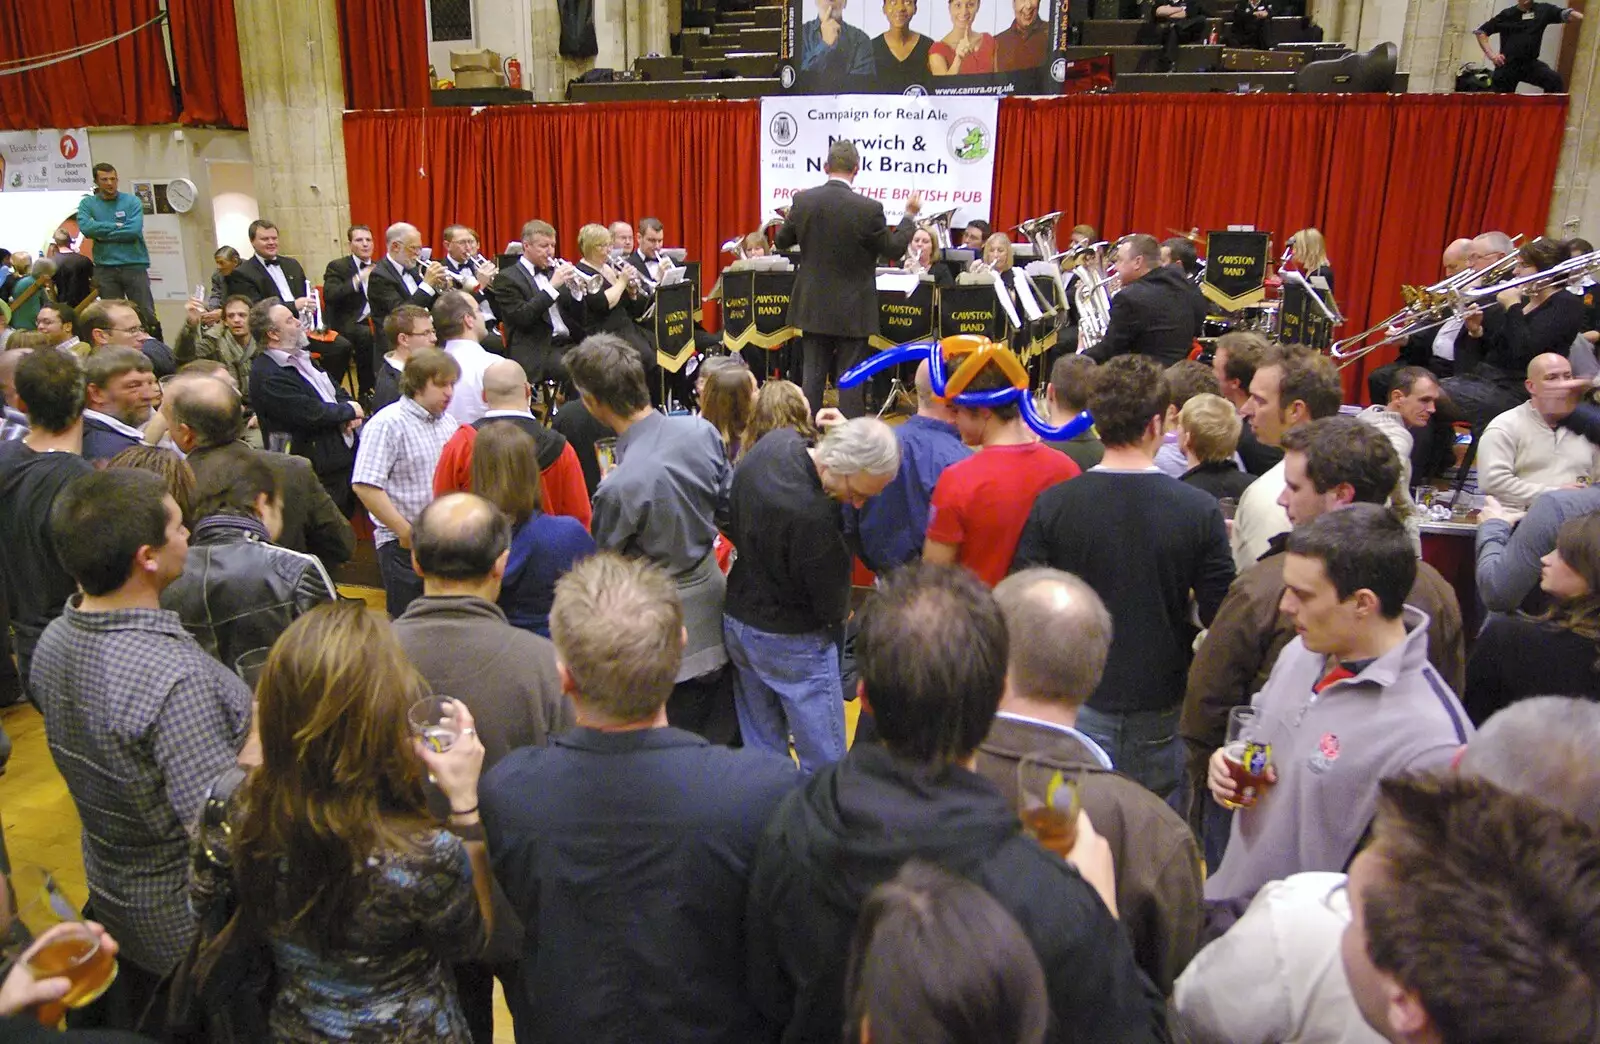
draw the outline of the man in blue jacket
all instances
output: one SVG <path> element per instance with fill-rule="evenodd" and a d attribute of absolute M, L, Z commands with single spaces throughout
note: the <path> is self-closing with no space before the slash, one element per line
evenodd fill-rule
<path fill-rule="evenodd" d="M 101 300 L 125 299 L 154 313 L 154 306 L 149 279 L 149 254 L 143 235 L 143 206 L 136 196 L 118 190 L 118 173 L 110 163 L 98 163 L 93 168 L 97 190 L 80 201 L 76 217 L 81 233 L 94 241 L 94 278 Z"/>

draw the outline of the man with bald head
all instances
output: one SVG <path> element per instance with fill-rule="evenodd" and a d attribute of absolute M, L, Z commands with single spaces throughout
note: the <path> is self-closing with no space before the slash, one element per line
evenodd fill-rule
<path fill-rule="evenodd" d="M 402 304 L 411 304 L 430 310 L 436 297 L 449 284 L 443 264 L 431 261 L 424 265 L 420 263 L 422 240 L 419 230 L 411 224 L 397 221 L 385 231 L 386 256 L 374 264 L 368 276 L 367 299 L 374 328 L 381 331 L 384 327 L 384 321 L 393 310 Z M 396 347 L 390 343 L 386 348 Z"/>
<path fill-rule="evenodd" d="M 472 452 L 478 432 L 487 424 L 502 421 L 516 424 L 533 437 L 537 446 L 543 496 L 542 510 L 547 514 L 571 516 L 589 527 L 592 513 L 588 491 L 576 453 L 564 436 L 542 424 L 530 411 L 533 389 L 521 364 L 509 359 L 495 362 L 483 370 L 480 417 L 457 430 L 444 449 L 434 475 L 435 495 L 471 490 Z"/>
<path fill-rule="evenodd" d="M 620 252 L 625 255 L 631 255 L 635 248 L 635 238 L 633 228 L 627 223 L 623 221 L 612 222 L 609 228 L 611 239 L 611 252 Z"/>
<path fill-rule="evenodd" d="M 1477 456 L 1480 489 L 1513 510 L 1525 511 L 1536 496 L 1553 489 L 1582 487 L 1600 474 L 1600 448 L 1560 423 L 1574 408 L 1566 383 L 1573 378 L 1570 362 L 1558 354 L 1547 353 L 1535 357 L 1528 365 L 1525 385 L 1530 400 L 1493 418 L 1483 433 Z"/>
<path fill-rule="evenodd" d="M 1394 362 L 1374 369 L 1367 376 L 1372 403 L 1387 402 L 1394 374 L 1406 366 L 1425 367 L 1439 378 L 1452 376 L 1455 368 L 1455 342 L 1462 329 L 1462 317 L 1453 315 L 1441 325 L 1410 336 L 1402 343 L 1399 358 Z M 1441 260 L 1444 278 L 1452 277 L 1472 267 L 1474 240 L 1460 237 L 1446 247 Z"/>

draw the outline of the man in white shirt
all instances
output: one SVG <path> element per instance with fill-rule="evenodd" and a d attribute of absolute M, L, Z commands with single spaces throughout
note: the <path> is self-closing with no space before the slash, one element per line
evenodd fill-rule
<path fill-rule="evenodd" d="M 1554 354 L 1541 354 L 1530 361 L 1525 384 L 1530 400 L 1493 418 L 1483 433 L 1477 458 L 1480 489 L 1511 509 L 1525 510 L 1538 494 L 1560 488 L 1582 488 L 1600 473 L 1600 448 L 1558 423 L 1573 411 L 1572 400 L 1566 388 L 1551 388 L 1552 382 L 1570 382 L 1573 376 L 1569 360 Z"/>
<path fill-rule="evenodd" d="M 433 327 L 444 351 L 458 363 L 461 373 L 448 408 L 450 414 L 463 425 L 470 425 L 480 418 L 487 408 L 483 396 L 484 372 L 499 359 L 483 348 L 481 343 L 486 332 L 485 323 L 474 298 L 462 290 L 453 290 L 443 293 L 432 309 Z"/>
<path fill-rule="evenodd" d="M 1276 347 L 1263 357 L 1251 380 L 1249 398 L 1240 411 L 1260 443 L 1278 447 L 1283 433 L 1314 420 L 1338 414 L 1341 403 L 1341 388 L 1337 371 L 1326 357 L 1304 346 Z M 1237 507 L 1231 539 L 1235 568 L 1242 572 L 1268 551 L 1271 538 L 1290 529 L 1289 517 L 1278 502 L 1285 486 L 1284 465 L 1281 460 L 1246 489 Z"/>
<path fill-rule="evenodd" d="M 1401 369 L 1410 366 L 1426 368 L 1438 378 L 1450 377 L 1454 372 L 1455 342 L 1463 327 L 1463 316 L 1451 315 L 1442 325 L 1410 336 L 1401 344 L 1399 359 L 1370 371 L 1367 378 L 1370 397 L 1374 403 L 1386 402 L 1396 376 Z M 1491 262 L 1481 259 L 1494 256 L 1475 247 L 1475 240 L 1464 238 L 1452 241 L 1442 254 L 1441 262 L 1444 278 L 1453 277 L 1470 268 L 1486 267 Z"/>

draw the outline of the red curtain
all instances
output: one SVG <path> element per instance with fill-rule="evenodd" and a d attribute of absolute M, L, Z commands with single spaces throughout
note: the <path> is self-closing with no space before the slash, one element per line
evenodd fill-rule
<path fill-rule="evenodd" d="M 1440 253 L 1450 239 L 1491 229 L 1536 234 L 1545 228 L 1564 125 L 1566 98 L 1437 95 L 1193 96 L 1132 95 L 1003 100 L 1000 109 L 992 214 L 997 230 L 1051 210 L 1096 227 L 1104 238 L 1142 230 L 1164 238 L 1170 230 L 1248 224 L 1273 232 L 1278 245 L 1299 227 L 1318 226 L 1328 239 L 1348 334 L 1399 308 L 1401 284 L 1437 280 Z M 428 241 L 453 220 L 471 225 L 496 249 L 518 236 L 522 222 L 537 215 L 555 224 L 570 258 L 580 224 L 654 215 L 712 273 L 721 241 L 759 221 L 759 102 L 660 102 L 346 114 L 346 151 L 353 218 L 379 229 L 402 218 L 420 225 Z M 1362 398 L 1364 370 L 1394 357 L 1392 349 L 1345 369 L 1347 397 Z"/>
<path fill-rule="evenodd" d="M 182 110 L 181 121 L 185 124 L 245 128 L 247 121 L 238 38 L 233 4 L 227 0 L 168 0 L 171 36 Z"/>
<path fill-rule="evenodd" d="M 338 0 L 338 15 L 347 109 L 358 110 L 399 109 L 427 107 L 430 103 L 427 14 L 424 0 Z"/>
<path fill-rule="evenodd" d="M 177 112 L 159 23 L 80 58 L 18 74 L 0 76 L 0 129 L 163 123 L 175 120 Z M 113 37 L 148 22 L 160 12 L 157 0 L 80 0 L 51 4 L 13 0 L 0 5 L 0 74 L 21 64 L 18 60 L 62 52 Z"/>

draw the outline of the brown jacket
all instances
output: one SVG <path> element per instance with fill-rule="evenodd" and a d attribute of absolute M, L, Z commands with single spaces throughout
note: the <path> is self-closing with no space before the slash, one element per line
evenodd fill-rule
<path fill-rule="evenodd" d="M 1198 949 L 1202 892 L 1201 857 L 1192 832 L 1166 803 L 1129 777 L 1103 767 L 1090 750 L 1070 734 L 1043 724 L 997 716 L 976 755 L 977 771 L 999 787 L 1015 804 L 1017 764 L 1026 754 L 1045 753 L 1051 766 L 1083 769 L 1082 802 L 1097 832 L 1106 838 L 1113 854 L 1120 920 L 1128 934 L 1139 966 L 1165 994 Z"/>
<path fill-rule="evenodd" d="M 1283 592 L 1283 540 L 1278 539 L 1269 553 L 1235 579 L 1191 663 L 1179 728 L 1187 746 L 1191 784 L 1203 798 L 1207 763 L 1212 753 L 1224 743 L 1229 709 L 1246 703 L 1264 685 L 1282 649 L 1297 634 L 1291 619 L 1277 608 Z M 1462 615 L 1454 589 L 1433 567 L 1419 560 L 1416 579 L 1405 601 L 1429 615 L 1429 661 L 1457 694 L 1463 692 L 1465 661 Z"/>

